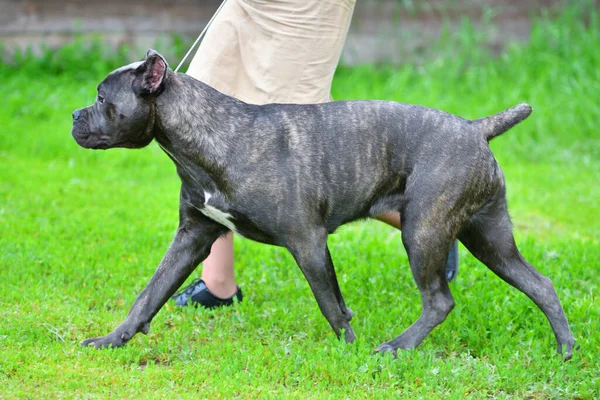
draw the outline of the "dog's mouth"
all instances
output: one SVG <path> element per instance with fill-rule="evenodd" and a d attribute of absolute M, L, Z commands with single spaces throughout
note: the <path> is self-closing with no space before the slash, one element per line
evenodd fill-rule
<path fill-rule="evenodd" d="M 96 135 L 92 133 L 88 132 L 82 132 L 77 129 L 74 126 L 72 130 L 72 135 L 77 144 L 82 147 L 88 149 L 107 149 L 111 147 L 109 138 L 104 135 Z"/>
<path fill-rule="evenodd" d="M 114 142 L 109 136 L 103 134 L 96 134 L 88 132 L 80 132 L 73 127 L 72 135 L 77 144 L 82 147 L 88 149 L 106 150 L 112 148 L 131 148 L 133 149 L 143 147 L 149 143 L 138 144 L 127 141 Z"/>

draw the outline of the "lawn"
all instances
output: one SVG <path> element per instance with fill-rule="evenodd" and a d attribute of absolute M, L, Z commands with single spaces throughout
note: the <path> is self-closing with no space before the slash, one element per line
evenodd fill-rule
<path fill-rule="evenodd" d="M 456 304 L 454 311 L 416 350 L 400 352 L 397 357 L 373 355 L 373 350 L 408 327 L 420 314 L 420 300 L 398 232 L 377 222 L 351 224 L 330 237 L 330 247 L 347 304 L 357 313 L 352 324 L 359 339 L 351 346 L 338 341 L 321 315 L 304 278 L 287 251 L 236 238 L 236 271 L 246 299 L 233 307 L 219 310 L 177 309 L 170 303 L 158 313 L 147 336 L 139 334 L 124 348 L 100 351 L 77 345 L 84 338 L 106 334 L 123 320 L 131 304 L 153 273 L 177 228 L 178 180 L 172 163 L 155 144 L 143 150 L 90 151 L 79 148 L 70 136 L 71 112 L 94 101 L 96 85 L 109 70 L 127 61 L 122 54 L 107 55 L 99 46 L 82 52 L 80 43 L 41 57 L 23 56 L 13 65 L 0 66 L 0 398 L 384 398 L 598 398 L 600 394 L 599 276 L 600 268 L 600 16 L 587 1 L 535 22 L 530 43 L 512 45 L 501 54 L 488 54 L 468 24 L 439 43 L 439 58 L 397 66 L 341 67 L 335 76 L 333 97 L 337 99 L 389 99 L 434 107 L 470 118 L 486 116 L 526 100 L 535 110 L 525 122 L 493 141 L 492 148 L 504 170 L 517 242 L 525 257 L 554 282 L 580 349 L 565 363 L 555 352 L 555 340 L 546 319 L 530 300 L 492 274 L 461 247 L 459 277 L 451 286 Z"/>

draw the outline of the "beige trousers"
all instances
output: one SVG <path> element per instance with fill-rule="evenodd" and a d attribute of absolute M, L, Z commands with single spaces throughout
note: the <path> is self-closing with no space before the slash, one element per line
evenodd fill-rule
<path fill-rule="evenodd" d="M 228 0 L 209 28 L 186 73 L 222 92 L 246 102 L 255 104 L 276 103 L 316 103 L 329 101 L 332 79 L 339 60 L 351 21 L 355 0 Z"/>

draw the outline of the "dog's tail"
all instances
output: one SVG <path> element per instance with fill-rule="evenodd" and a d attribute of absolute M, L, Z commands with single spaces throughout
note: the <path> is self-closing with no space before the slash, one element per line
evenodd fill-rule
<path fill-rule="evenodd" d="M 532 111 L 532 107 L 526 103 L 522 103 L 514 107 L 501 112 L 495 115 L 471 121 L 471 123 L 475 126 L 477 130 L 483 133 L 488 141 L 500 135 L 528 117 Z"/>

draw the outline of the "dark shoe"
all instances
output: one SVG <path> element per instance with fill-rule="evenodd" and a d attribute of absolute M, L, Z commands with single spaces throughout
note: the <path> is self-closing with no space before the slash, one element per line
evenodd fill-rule
<path fill-rule="evenodd" d="M 177 306 L 187 306 L 189 301 L 193 306 L 202 306 L 206 308 L 214 308 L 224 306 L 229 306 L 233 304 L 234 298 L 241 302 L 243 298 L 241 289 L 237 286 L 237 290 L 230 298 L 220 298 L 211 293 L 202 279 L 199 278 L 195 280 L 188 286 L 173 296 L 172 299 L 175 300 Z"/>
<path fill-rule="evenodd" d="M 453 281 L 456 277 L 458 273 L 458 241 L 455 240 L 451 247 L 448 257 L 446 267 L 446 271 L 447 281 L 449 282 Z"/>

